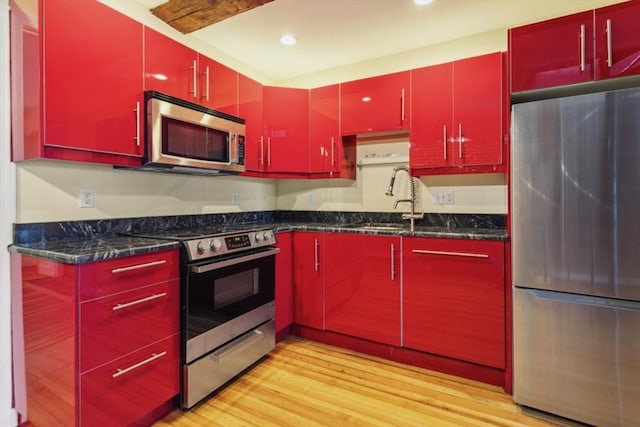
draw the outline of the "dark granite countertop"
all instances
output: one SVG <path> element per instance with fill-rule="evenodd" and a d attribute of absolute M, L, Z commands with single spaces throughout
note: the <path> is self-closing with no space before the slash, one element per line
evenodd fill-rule
<path fill-rule="evenodd" d="M 31 243 L 14 244 L 9 247 L 10 251 L 18 253 L 47 259 L 58 262 L 69 264 L 79 264 L 114 258 L 143 254 L 178 248 L 180 246 L 178 242 L 145 238 L 141 238 L 121 236 L 106 236 L 89 240 L 56 240 Z"/>
<path fill-rule="evenodd" d="M 179 247 L 179 243 L 166 240 L 132 237 L 125 235 L 146 233 L 150 235 L 165 230 L 178 228 L 215 227 L 222 225 L 241 225 L 249 229 L 259 227 L 272 227 L 276 232 L 307 231 L 346 233 L 411 237 L 425 237 L 482 240 L 506 241 L 508 236 L 504 223 L 504 215 L 469 215 L 425 214 L 424 220 L 417 221 L 414 232 L 409 230 L 409 222 L 401 219 L 399 214 L 358 212 L 268 211 L 233 214 L 221 214 L 138 218 L 21 224 L 14 224 L 14 244 L 9 247 L 10 251 L 69 264 L 79 264 L 107 259 L 155 252 Z"/>

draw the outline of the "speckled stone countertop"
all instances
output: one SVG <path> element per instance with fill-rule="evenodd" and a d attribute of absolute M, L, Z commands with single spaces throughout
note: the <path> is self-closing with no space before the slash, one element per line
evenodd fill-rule
<path fill-rule="evenodd" d="M 227 225 L 242 225 L 249 229 L 260 227 L 273 227 L 276 232 L 307 231 L 403 236 L 506 241 L 508 237 L 505 227 L 505 215 L 426 214 L 424 219 L 418 220 L 414 231 L 409 231 L 409 221 L 401 219 L 399 213 L 337 212 L 296 211 L 268 211 L 227 214 L 215 214 L 77 221 L 19 224 L 14 224 L 14 244 L 9 247 L 10 251 L 70 264 L 79 264 L 107 259 L 161 251 L 181 247 L 178 242 L 148 238 L 132 237 L 127 235 L 144 233 L 151 235 L 155 232 L 178 229 L 208 228 L 216 229 Z"/>

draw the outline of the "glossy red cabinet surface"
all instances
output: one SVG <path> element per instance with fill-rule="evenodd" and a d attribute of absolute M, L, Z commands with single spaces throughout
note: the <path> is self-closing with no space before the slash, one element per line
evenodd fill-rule
<path fill-rule="evenodd" d="M 44 124 L 43 142 L 45 147 L 44 157 L 61 158 L 71 157 L 77 160 L 98 161 L 89 154 L 70 154 L 58 151 L 46 153 L 47 147 L 77 150 L 87 153 L 91 152 L 138 157 L 142 154 L 142 92 L 143 88 L 142 49 L 143 25 L 96 1 L 80 2 L 73 0 L 42 1 L 42 23 L 41 27 L 43 75 L 42 80 Z M 114 157 L 109 160 L 114 163 L 120 162 Z"/>
<path fill-rule="evenodd" d="M 180 334 L 174 334 L 164 339 L 84 373 L 80 376 L 79 385 L 81 391 L 80 404 L 80 421 L 82 426 L 120 426 L 131 425 L 143 415 L 148 413 L 176 395 L 179 390 L 180 366 Z"/>
<path fill-rule="evenodd" d="M 165 338 L 169 332 L 179 333 L 180 329 L 179 309 L 180 303 L 180 290 L 179 279 L 172 280 L 80 303 L 79 315 L 80 323 L 80 340 L 82 344 L 80 354 L 80 368 L 82 372 L 136 350 L 142 346 Z"/>
<path fill-rule="evenodd" d="M 596 9 L 595 14 L 595 26 L 594 31 L 596 51 L 595 79 L 603 79 L 627 76 L 640 74 L 640 31 L 637 26 L 640 21 L 640 1 L 630 1 Z"/>
<path fill-rule="evenodd" d="M 326 265 L 325 272 L 325 325 L 328 330 L 400 347 L 400 328 L 401 254 L 400 238 L 394 237 L 336 233 L 326 233 L 325 238 L 326 249 L 325 254 Z"/>
<path fill-rule="evenodd" d="M 339 128 L 339 111 L 340 99 L 339 84 L 311 89 L 309 93 L 309 146 L 310 172 L 337 172 L 341 169 L 339 162 L 344 157 Z"/>
<path fill-rule="evenodd" d="M 198 53 L 186 46 L 152 29 L 144 27 L 144 49 L 145 90 L 154 90 L 185 100 L 196 103 L 200 102 L 200 84 L 198 72 Z"/>
<path fill-rule="evenodd" d="M 238 116 L 238 73 L 234 70 L 220 63 L 201 54 L 198 54 L 198 82 L 199 86 L 198 93 L 199 103 L 207 107 L 233 115 Z"/>
<path fill-rule="evenodd" d="M 307 89 L 264 86 L 263 91 L 264 100 L 263 121 L 264 130 L 263 147 L 263 161 L 265 171 L 272 172 L 299 173 L 309 173 L 309 160 L 308 125 L 309 121 L 308 112 L 309 101 Z"/>
<path fill-rule="evenodd" d="M 265 170 L 265 143 L 263 133 L 263 88 L 262 84 L 244 75 L 238 74 L 238 115 L 246 120 L 245 151 L 245 161 L 247 170 L 260 172 Z"/>
<path fill-rule="evenodd" d="M 281 250 L 276 256 L 276 277 L 275 300 L 276 305 L 275 320 L 276 333 L 287 329 L 293 321 L 293 242 L 292 233 L 278 233 L 276 236 L 277 242 L 276 246 Z"/>
<path fill-rule="evenodd" d="M 542 22 L 515 28 L 509 30 L 509 41 L 511 92 L 517 92 L 591 81 L 594 77 L 593 62 L 594 55 L 593 44 L 593 11 L 587 11 Z"/>
<path fill-rule="evenodd" d="M 501 52 L 497 52 L 443 64 L 412 70 L 412 119 L 410 155 L 410 165 L 416 175 L 422 175 L 421 169 L 451 167 L 486 166 L 499 165 L 503 164 L 503 101 L 504 87 L 503 58 Z"/>
<path fill-rule="evenodd" d="M 403 330 L 405 347 L 498 368 L 505 368 L 505 296 L 504 243 L 495 241 L 418 238 L 405 238 L 403 243 L 404 259 Z"/>
<path fill-rule="evenodd" d="M 304 232 L 295 232 L 293 238 L 293 323 L 318 329 L 324 329 L 324 272 L 325 268 L 324 247 L 324 233 Z"/>
<path fill-rule="evenodd" d="M 347 82 L 340 84 L 341 113 L 341 135 L 347 135 L 370 132 L 388 132 L 408 130 L 410 125 L 410 71 L 394 73 Z"/>

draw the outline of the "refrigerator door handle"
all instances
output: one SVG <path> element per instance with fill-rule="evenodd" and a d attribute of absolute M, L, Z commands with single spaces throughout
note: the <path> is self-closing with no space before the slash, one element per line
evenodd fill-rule
<path fill-rule="evenodd" d="M 557 301 L 574 303 L 592 306 L 596 306 L 614 309 L 636 311 L 640 311 L 640 301 L 620 300 L 603 297 L 592 296 L 572 294 L 535 289 L 530 289 L 518 288 L 522 291 L 525 291 L 537 298 Z"/>

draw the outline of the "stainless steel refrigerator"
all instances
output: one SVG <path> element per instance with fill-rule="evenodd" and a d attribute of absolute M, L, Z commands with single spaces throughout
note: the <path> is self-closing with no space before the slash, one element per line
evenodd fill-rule
<path fill-rule="evenodd" d="M 512 161 L 511 190 L 512 250 L 514 298 L 514 398 L 517 403 L 597 426 L 640 426 L 640 89 L 628 89 L 515 104 L 512 111 Z"/>

